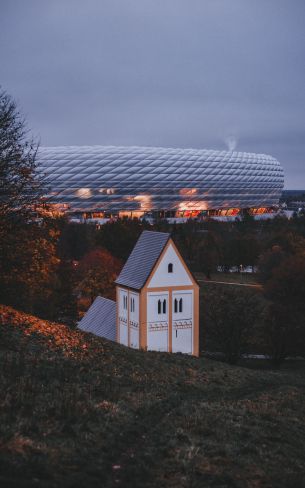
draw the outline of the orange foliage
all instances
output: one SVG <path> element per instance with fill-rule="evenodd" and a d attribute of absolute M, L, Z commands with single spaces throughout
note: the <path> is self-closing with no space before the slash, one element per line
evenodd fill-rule
<path fill-rule="evenodd" d="M 8 325 L 15 327 L 22 331 L 25 337 L 35 334 L 42 342 L 46 343 L 49 350 L 60 350 L 66 357 L 74 357 L 80 359 L 92 352 L 98 347 L 99 353 L 103 352 L 103 347 L 101 339 L 95 344 L 95 338 L 78 330 L 72 329 L 64 325 L 40 319 L 36 317 L 16 310 L 8 306 L 0 305 L 0 327 Z"/>
<path fill-rule="evenodd" d="M 79 295 L 79 306 L 81 301 L 87 304 L 86 309 L 93 301 L 98 294 L 113 299 L 115 298 L 115 289 L 114 282 L 121 269 L 122 265 L 121 261 L 110 254 L 106 249 L 98 248 L 85 255 L 79 263 L 78 270 L 79 280 L 77 288 Z"/>
<path fill-rule="evenodd" d="M 114 280 L 122 268 L 122 262 L 117 258 L 111 255 L 109 251 L 103 248 L 98 248 L 91 251 L 85 255 L 79 263 L 79 269 L 82 273 L 86 273 L 88 270 L 99 267 L 102 268 L 107 269 L 108 273 L 112 275 Z"/>

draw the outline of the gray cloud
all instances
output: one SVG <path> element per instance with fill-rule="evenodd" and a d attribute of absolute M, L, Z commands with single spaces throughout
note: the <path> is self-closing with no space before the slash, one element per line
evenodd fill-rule
<path fill-rule="evenodd" d="M 181 147 L 226 148 L 226 139 L 231 135 L 238 139 L 237 149 L 271 154 L 279 159 L 285 168 L 287 188 L 305 188 L 305 0 L 170 0 L 26 0 L 0 0 L 0 81 L 3 87 L 18 100 L 33 132 L 39 136 L 43 145 L 76 144 L 120 144 L 155 145 Z"/>

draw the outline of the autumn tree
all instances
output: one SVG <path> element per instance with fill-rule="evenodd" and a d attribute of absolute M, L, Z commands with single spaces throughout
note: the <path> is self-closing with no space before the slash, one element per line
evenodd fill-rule
<path fill-rule="evenodd" d="M 237 234 L 227 241 L 226 247 L 224 251 L 225 259 L 225 263 L 227 267 L 234 266 L 250 266 L 253 268 L 257 262 L 260 252 L 260 245 L 258 241 L 252 234 L 246 235 Z"/>
<path fill-rule="evenodd" d="M 75 288 L 77 283 L 76 278 L 77 278 L 76 263 L 75 261 L 61 258 L 56 268 L 54 284 L 52 291 L 52 299 L 53 303 L 52 312 L 53 313 L 52 320 L 71 326 L 75 326 L 78 318 L 77 300 L 77 296 Z"/>
<path fill-rule="evenodd" d="M 61 230 L 57 250 L 60 259 L 64 261 L 74 260 L 79 261 L 83 256 L 96 247 L 95 241 L 99 231 L 95 227 L 94 225 L 89 225 L 85 223 L 81 224 L 77 223 L 71 223 L 64 220 L 61 226 Z"/>
<path fill-rule="evenodd" d="M 231 286 L 221 287 L 206 290 L 203 306 L 203 315 L 206 319 L 206 331 L 209 347 L 214 350 L 222 352 L 229 363 L 234 364 L 238 361 L 242 353 L 246 351 L 247 346 L 255 341 L 254 337 L 256 320 L 262 309 L 257 296 L 249 291 Z"/>
<path fill-rule="evenodd" d="M 287 256 L 299 254 L 304 252 L 305 247 L 305 243 L 304 234 L 303 236 L 300 234 L 304 233 L 304 226 L 302 230 L 302 223 L 298 232 L 293 229 L 287 228 L 287 222 L 285 222 L 280 230 L 274 233 L 267 243 L 267 249 L 270 249 L 274 246 L 279 246 Z M 277 221 L 273 224 L 277 227 Z M 280 223 L 281 221 L 284 219 L 280 219 Z"/>
<path fill-rule="evenodd" d="M 57 231 L 53 223 L 43 217 L 37 219 L 37 215 L 33 213 L 35 207 L 41 206 L 44 189 L 42 180 L 37 170 L 36 158 L 37 144 L 28 135 L 25 122 L 17 108 L 16 104 L 10 96 L 1 90 L 0 95 L 0 273 L 1 279 L 0 300 L 4 302 L 31 312 L 39 310 L 45 310 L 52 292 L 52 282 L 56 266 L 58 261 L 55 254 Z"/>
<path fill-rule="evenodd" d="M 149 225 L 146 223 L 142 223 L 138 220 L 124 219 L 123 219 L 108 223 L 101 227 L 97 233 L 96 240 L 97 245 L 106 249 L 114 256 L 124 261 L 127 259 L 141 233 Z"/>
<path fill-rule="evenodd" d="M 7 223 L 9 219 L 16 220 L 29 213 L 31 208 L 40 201 L 43 191 L 42 181 L 37 171 L 36 155 L 38 146 L 32 139 L 28 138 L 28 133 L 25 122 L 17 108 L 15 101 L 1 89 L 0 94 L 0 217 L 1 221 Z"/>
<path fill-rule="evenodd" d="M 221 262 L 221 248 L 219 240 L 215 234 L 209 231 L 200 235 L 202 235 L 201 241 L 198 244 L 196 249 L 194 250 L 194 254 L 196 270 L 205 273 L 207 279 L 211 279 L 211 273 L 216 271 L 217 267 Z"/>
<path fill-rule="evenodd" d="M 1 251 L 0 265 L 1 275 L 0 300 L 4 303 L 20 308 L 31 313 L 35 313 L 48 318 L 48 313 L 51 309 L 51 300 L 54 284 L 55 286 L 55 272 L 59 261 L 56 255 L 56 242 L 58 235 L 57 229 L 46 223 L 39 224 L 35 223 L 24 224 L 20 223 L 12 228 L 10 232 L 6 232 L 5 241 L 0 243 Z"/>
<path fill-rule="evenodd" d="M 76 290 L 80 300 L 86 308 L 99 295 L 109 298 L 114 298 L 115 290 L 114 281 L 119 273 L 122 266 L 121 261 L 110 254 L 110 252 L 102 248 L 96 248 L 95 250 L 91 251 L 83 257 L 78 266 L 77 273 L 78 276 Z"/>
<path fill-rule="evenodd" d="M 202 234 L 198 230 L 198 224 L 193 222 L 191 219 L 184 224 L 182 225 L 174 225 L 172 229 L 168 226 L 164 228 L 156 228 L 159 230 L 167 232 L 171 231 L 171 234 L 174 241 L 186 262 L 190 264 L 194 262 L 196 267 L 195 257 L 196 251 L 202 240 Z"/>
<path fill-rule="evenodd" d="M 305 279 L 305 248 L 304 253 L 294 256 L 289 257 L 282 261 L 279 266 L 273 269 L 270 277 L 264 285 L 264 296 L 269 302 L 269 306 L 266 314 L 264 328 L 265 335 L 271 357 L 276 364 L 280 364 L 288 354 L 300 354 L 305 355 Z"/>
<path fill-rule="evenodd" d="M 273 245 L 271 249 L 269 249 L 260 255 L 258 262 L 259 279 L 262 283 L 266 283 L 272 276 L 273 271 L 287 258 L 287 254 L 280 245 Z"/>

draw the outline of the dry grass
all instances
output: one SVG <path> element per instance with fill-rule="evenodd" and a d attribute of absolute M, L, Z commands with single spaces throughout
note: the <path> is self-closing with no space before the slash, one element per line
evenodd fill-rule
<path fill-rule="evenodd" d="M 0 374 L 1 388 L 0 411 L 0 485 L 7 487 L 133 487 L 255 487 L 300 488 L 305 486 L 305 372 L 303 368 L 281 371 L 260 371 L 228 366 L 222 363 L 176 355 L 135 351 L 62 326 L 37 319 L 4 307 L 0 307 Z"/>

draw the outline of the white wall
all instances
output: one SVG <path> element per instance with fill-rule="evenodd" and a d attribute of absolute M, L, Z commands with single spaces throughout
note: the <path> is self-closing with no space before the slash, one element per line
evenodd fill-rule
<path fill-rule="evenodd" d="M 126 290 L 119 288 L 118 291 L 118 297 L 119 303 L 117 304 L 118 308 L 118 312 L 119 332 L 119 342 L 124 345 L 128 346 L 128 294 L 127 290 Z M 126 300 L 127 298 L 127 307 L 124 307 L 124 296 Z"/>
<path fill-rule="evenodd" d="M 193 333 L 194 321 L 193 312 L 194 314 L 193 305 L 193 291 L 187 290 L 181 291 L 173 292 L 172 297 L 172 351 L 192 354 L 193 350 Z M 182 298 L 182 312 L 179 311 L 179 302 Z M 178 304 L 177 312 L 175 312 L 175 298 Z"/>
<path fill-rule="evenodd" d="M 169 292 L 156 293 L 150 292 L 147 295 L 147 350 L 164 351 L 168 351 L 168 337 L 169 325 L 168 321 L 169 313 Z M 158 313 L 158 299 L 161 303 L 161 314 Z M 163 313 L 163 305 L 164 299 L 166 302 L 166 311 L 167 312 Z"/>
<path fill-rule="evenodd" d="M 135 348 L 139 349 L 139 294 L 125 289 L 119 288 L 118 291 L 118 310 L 119 318 L 118 316 L 119 324 L 119 341 L 121 344 Z M 134 310 L 131 304 L 132 299 L 134 302 Z M 128 337 L 128 328 L 129 330 L 129 340 Z"/>
<path fill-rule="evenodd" d="M 180 290 L 172 292 L 172 306 L 173 320 L 193 320 L 193 290 Z M 182 312 L 179 312 L 179 302 L 182 298 Z M 177 300 L 178 308 L 177 312 L 175 314 L 175 299 Z"/>
<path fill-rule="evenodd" d="M 129 339 L 130 343 L 130 347 L 134 348 L 139 349 L 139 293 L 129 291 L 129 328 L 130 334 Z M 131 305 L 133 299 L 134 307 L 134 311 L 132 306 Z"/>
<path fill-rule="evenodd" d="M 170 244 L 160 262 L 151 279 L 148 284 L 149 288 L 157 287 L 174 286 L 181 286 L 192 285 L 193 283 L 181 262 L 173 246 Z M 173 264 L 173 272 L 168 274 L 168 266 L 169 262 Z"/>

